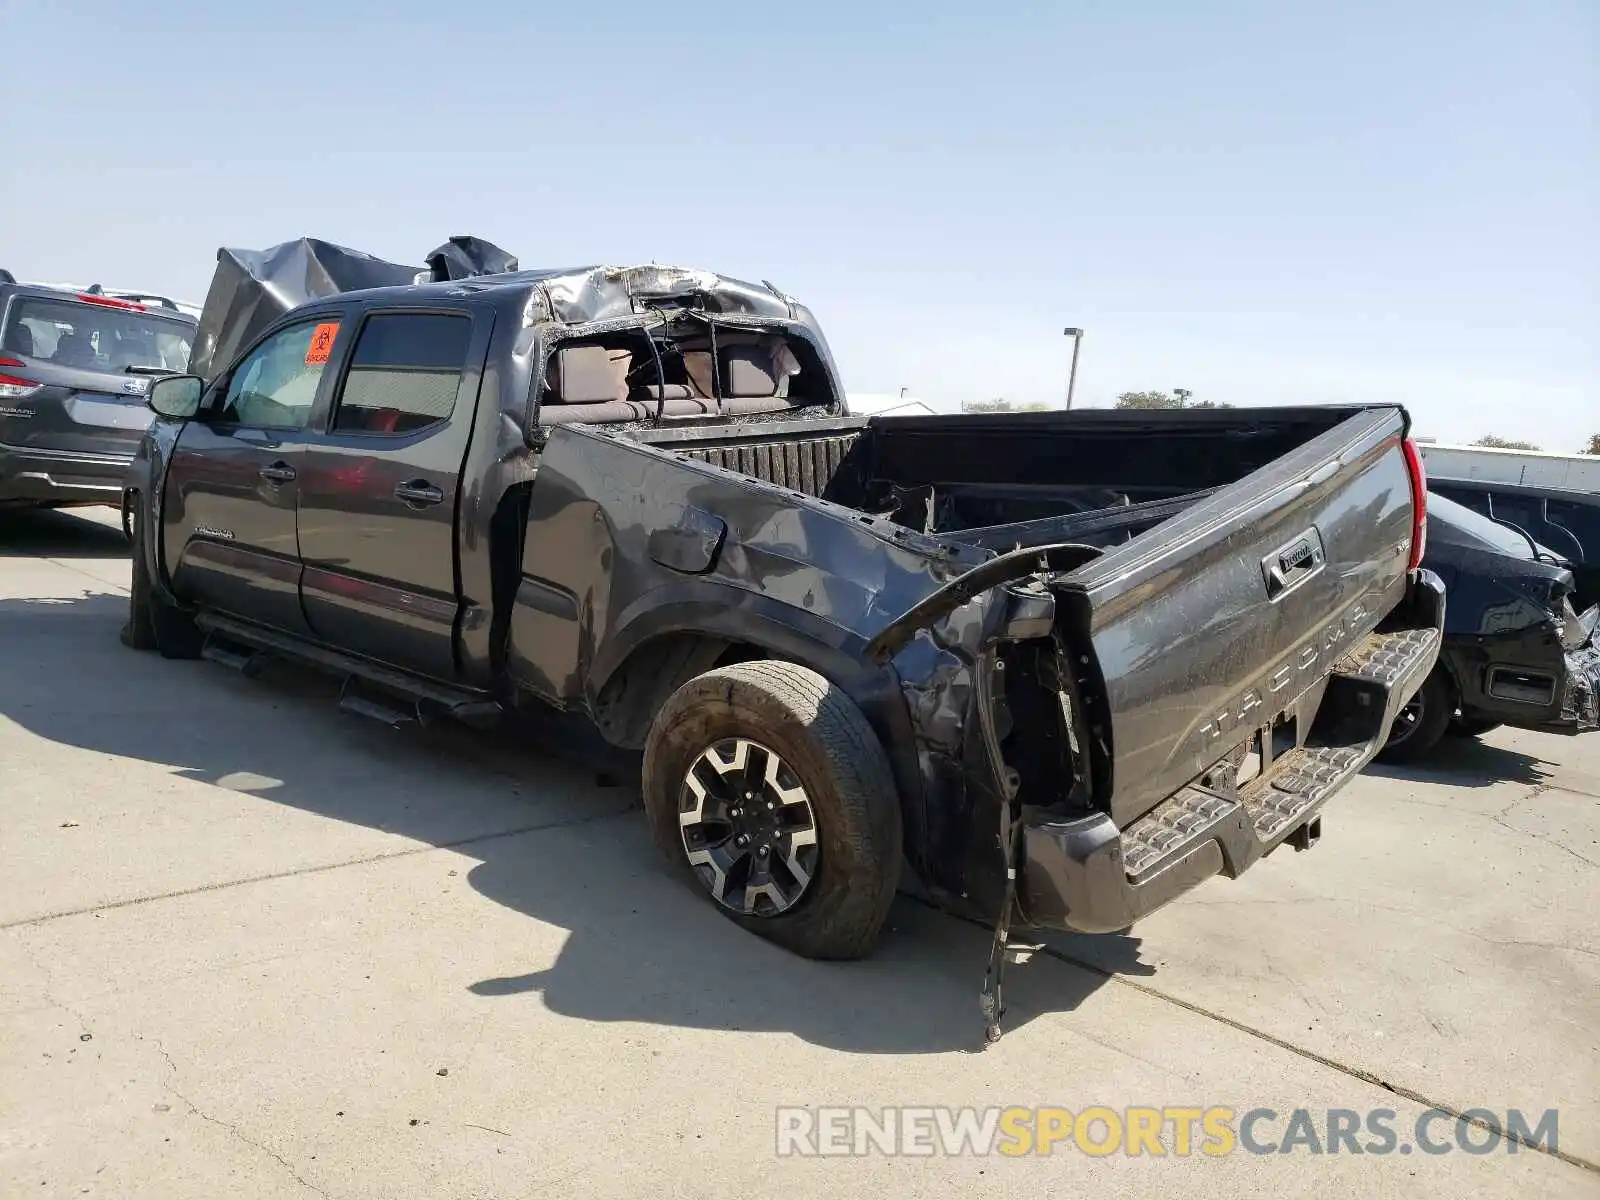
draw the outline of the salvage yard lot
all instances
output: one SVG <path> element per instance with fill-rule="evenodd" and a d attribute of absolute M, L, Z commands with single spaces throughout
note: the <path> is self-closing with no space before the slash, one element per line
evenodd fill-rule
<path fill-rule="evenodd" d="M 858 965 L 806 962 L 743 934 L 668 875 L 650 843 L 630 779 L 530 744 L 520 750 L 461 726 L 393 731 L 336 710 L 336 684 L 284 669 L 251 681 L 210 663 L 171 662 L 118 645 L 130 571 L 114 515 L 5 514 L 0 528 L 0 1197 L 502 1197 L 575 1195 L 1038 1194 L 1218 1194 L 1596 1195 L 1600 1189 L 1600 741 L 1503 732 L 1451 745 L 1428 770 L 1371 772 L 1334 799 L 1313 852 L 1278 852 L 1239 882 L 1213 881 L 1125 936 L 1056 939 L 1010 973 L 1006 1038 L 982 1054 L 977 995 L 987 934 L 903 897 L 880 952 Z M 1142 1157 L 778 1158 L 773 1113 L 781 1105 L 1065 1105 L 1396 1109 L 1402 1131 L 1423 1108 L 1559 1111 L 1559 1152 L 1473 1155 Z"/>

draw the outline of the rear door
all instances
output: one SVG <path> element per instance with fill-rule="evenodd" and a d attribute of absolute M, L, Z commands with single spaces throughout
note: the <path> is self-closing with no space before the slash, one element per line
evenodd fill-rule
<path fill-rule="evenodd" d="M 166 478 L 162 516 L 165 555 L 175 592 L 181 599 L 294 633 L 309 633 L 299 594 L 300 558 L 296 534 L 296 508 L 306 443 L 319 414 L 326 411 L 330 361 L 344 322 L 338 312 L 308 316 L 269 335 L 212 385 L 199 415 L 185 426 L 174 449 Z"/>
<path fill-rule="evenodd" d="M 373 310 L 355 331 L 348 364 L 337 386 L 327 430 L 310 443 L 299 481 L 298 539 L 304 566 L 301 590 L 313 634 L 333 646 L 443 679 L 455 676 L 454 633 L 458 607 L 456 536 L 460 477 L 470 438 L 492 322 L 489 312 Z"/>
<path fill-rule="evenodd" d="M 193 322 L 160 313 L 133 302 L 92 295 L 77 296 L 17 291 L 9 297 L 0 316 L 0 372 L 14 379 L 39 385 L 36 390 L 7 399 L 2 441 L 22 448 L 85 455 L 130 457 L 152 417 L 144 402 L 151 376 L 185 371 L 194 334 Z"/>

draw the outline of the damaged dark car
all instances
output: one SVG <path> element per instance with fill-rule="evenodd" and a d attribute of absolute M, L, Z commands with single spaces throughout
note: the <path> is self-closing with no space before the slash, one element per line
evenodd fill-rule
<path fill-rule="evenodd" d="M 663 852 L 724 916 L 799 953 L 824 959 L 862 956 L 877 940 L 905 862 L 935 896 L 994 923 L 998 963 L 1011 922 L 1096 932 L 1121 929 L 1212 875 L 1237 874 L 1279 846 L 1315 843 L 1324 805 L 1376 752 L 1437 658 L 1444 593 L 1420 562 L 1426 496 L 1405 410 L 1395 406 L 1160 412 L 1085 411 L 922 418 L 852 417 L 826 342 L 810 311 L 772 286 L 663 266 L 528 271 L 464 238 L 419 269 L 316 243 L 224 254 L 201 322 L 195 375 L 161 381 L 127 498 L 136 552 L 127 642 L 249 669 L 264 656 L 285 656 L 344 676 L 349 706 L 394 720 L 449 715 L 479 721 L 531 704 L 584 714 L 613 745 L 642 751 L 644 805 Z"/>
<path fill-rule="evenodd" d="M 1571 562 L 1526 534 L 1436 493 L 1430 496 L 1426 566 L 1446 582 L 1448 599 L 1443 648 L 1426 682 L 1404 709 L 1380 758 L 1388 762 L 1411 762 L 1425 757 L 1450 733 L 1474 736 L 1503 725 L 1571 735 L 1600 727 L 1600 650 L 1596 634 L 1600 605 L 1579 612 L 1574 602 L 1579 594 Z"/>

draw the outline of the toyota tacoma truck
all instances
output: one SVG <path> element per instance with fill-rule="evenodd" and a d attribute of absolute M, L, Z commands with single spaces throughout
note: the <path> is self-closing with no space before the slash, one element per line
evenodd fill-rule
<path fill-rule="evenodd" d="M 386 717 L 490 719 L 526 704 L 584 714 L 610 743 L 642 752 L 643 809 L 664 853 L 724 916 L 805 956 L 855 958 L 874 946 L 905 864 L 931 894 L 994 923 L 999 963 L 1010 924 L 1115 932 L 1217 873 L 1234 876 L 1282 844 L 1314 844 L 1325 803 L 1375 755 L 1438 655 L 1444 589 L 1420 564 L 1426 492 L 1406 413 L 1395 405 L 1160 412 L 1082 411 L 896 418 L 852 417 L 823 333 L 807 308 L 775 289 L 694 270 L 648 267 L 500 273 L 315 295 L 246 335 L 210 327 L 213 309 L 260 311 L 211 298 L 199 342 L 239 348 L 207 375 L 158 379 L 148 401 L 157 415 L 127 485 L 135 552 L 128 643 L 245 667 L 269 655 L 298 660 L 343 676 L 347 706 Z"/>

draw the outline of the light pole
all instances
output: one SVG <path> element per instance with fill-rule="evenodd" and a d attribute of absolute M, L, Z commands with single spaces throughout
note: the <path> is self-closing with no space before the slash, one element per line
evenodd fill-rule
<path fill-rule="evenodd" d="M 1180 408 L 1184 408 L 1188 406 L 1189 399 L 1192 395 L 1192 390 L 1183 388 L 1174 388 L 1173 390 L 1175 395 L 1178 399 Z"/>
<path fill-rule="evenodd" d="M 1066 399 L 1066 409 L 1072 409 L 1079 353 L 1084 330 L 1077 327 L 1067 327 L 1063 332 L 1065 336 L 1073 337 L 1073 348 Z"/>

